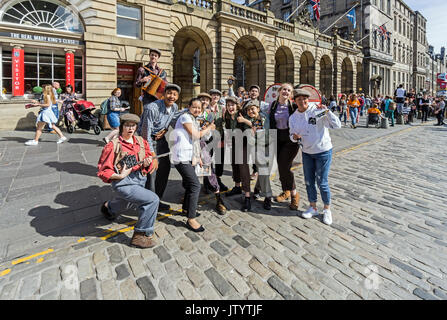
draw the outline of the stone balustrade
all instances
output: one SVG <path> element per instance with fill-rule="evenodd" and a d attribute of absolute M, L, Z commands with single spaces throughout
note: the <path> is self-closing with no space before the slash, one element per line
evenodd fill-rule
<path fill-rule="evenodd" d="M 274 22 L 274 26 L 282 30 L 293 33 L 295 32 L 295 27 L 293 23 L 289 23 L 279 19 L 275 19 Z"/>
<path fill-rule="evenodd" d="M 232 2 L 229 7 L 229 13 L 241 17 L 258 22 L 267 23 L 267 17 L 266 13 L 255 9 L 250 8 L 246 6 L 237 4 Z"/>
<path fill-rule="evenodd" d="M 178 2 L 182 2 L 186 4 L 187 4 L 201 8 L 206 9 L 213 10 L 213 5 L 215 1 L 211 0 L 178 0 Z"/>

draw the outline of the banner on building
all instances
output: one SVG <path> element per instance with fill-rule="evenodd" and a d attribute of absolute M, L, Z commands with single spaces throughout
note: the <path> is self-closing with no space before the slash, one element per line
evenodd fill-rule
<path fill-rule="evenodd" d="M 447 82 L 447 74 L 445 73 L 437 73 L 437 81 L 438 83 Z"/>
<path fill-rule="evenodd" d="M 75 78 L 74 59 L 74 54 L 69 52 L 67 52 L 66 55 L 66 86 L 69 85 L 71 85 L 74 89 L 75 87 Z"/>
<path fill-rule="evenodd" d="M 12 52 L 12 77 L 13 81 L 12 86 L 12 96 L 24 96 L 24 50 L 20 49 L 14 48 Z"/>

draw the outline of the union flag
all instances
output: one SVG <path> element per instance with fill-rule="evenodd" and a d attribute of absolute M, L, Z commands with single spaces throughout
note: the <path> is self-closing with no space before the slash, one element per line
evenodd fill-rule
<path fill-rule="evenodd" d="M 319 20 L 320 18 L 320 0 L 310 0 L 310 3 L 313 9 L 316 20 Z"/>

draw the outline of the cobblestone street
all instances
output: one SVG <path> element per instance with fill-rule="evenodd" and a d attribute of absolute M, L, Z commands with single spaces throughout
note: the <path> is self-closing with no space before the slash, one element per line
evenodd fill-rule
<path fill-rule="evenodd" d="M 254 299 L 447 299 L 447 168 L 446 164 L 447 126 L 435 127 L 430 123 L 424 126 L 398 126 L 387 131 L 373 128 L 343 129 L 332 133 L 335 150 L 329 181 L 333 198 L 333 225 L 329 227 L 316 218 L 304 221 L 298 211 L 290 211 L 287 204 L 274 203 L 271 211 L 264 211 L 261 202 L 256 202 L 251 213 L 240 212 L 241 198 L 235 197 L 225 200 L 231 209 L 223 218 L 214 213 L 214 197 L 202 195 L 198 219 L 207 231 L 200 234 L 191 233 L 184 225 L 186 218 L 177 212 L 181 207 L 179 200 L 183 192 L 177 171 L 172 169 L 166 199 L 174 209 L 170 214 L 161 213 L 155 227 L 157 246 L 153 249 L 139 250 L 128 246 L 136 214 L 130 210 L 111 225 L 100 215 L 99 206 L 111 197 L 111 189 L 96 177 L 96 164 L 103 145 L 99 137 L 87 134 L 74 134 L 68 142 L 59 146 L 52 142 L 43 142 L 36 148 L 25 148 L 23 143 L 33 132 L 1 133 L 0 147 L 0 299 L 84 299 Z M 301 196 L 300 211 L 304 211 L 308 205 L 301 165 L 297 163 L 294 169 L 298 189 Z M 275 195 L 280 192 L 279 180 L 274 176 L 272 187 Z M 224 182 L 231 188 L 231 179 L 227 171 Z M 54 136 L 45 134 L 43 141 L 54 141 Z"/>

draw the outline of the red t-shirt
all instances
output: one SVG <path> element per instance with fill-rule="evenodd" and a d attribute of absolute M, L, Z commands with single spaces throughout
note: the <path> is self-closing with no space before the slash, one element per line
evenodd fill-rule
<path fill-rule="evenodd" d="M 97 176 L 102 179 L 106 183 L 111 183 L 111 176 L 116 172 L 114 166 L 115 159 L 115 155 L 113 146 L 113 142 L 109 142 L 104 148 L 100 157 L 98 164 L 98 171 Z M 123 139 L 120 135 L 119 140 L 121 144 L 121 150 L 128 153 L 128 155 L 135 155 L 140 162 L 144 159 L 138 159 L 138 153 L 140 150 L 140 146 L 137 140 L 134 136 L 133 139 L 133 143 L 129 143 L 123 140 Z M 152 164 L 147 168 L 142 167 L 142 165 L 138 165 L 132 168 L 132 172 L 137 171 L 141 169 L 143 174 L 147 174 L 150 170 L 152 168 Z M 144 143 L 145 153 L 145 158 L 149 157 L 151 154 L 150 148 L 148 142 L 143 138 Z"/>

